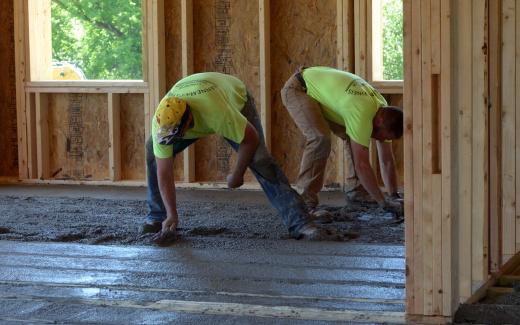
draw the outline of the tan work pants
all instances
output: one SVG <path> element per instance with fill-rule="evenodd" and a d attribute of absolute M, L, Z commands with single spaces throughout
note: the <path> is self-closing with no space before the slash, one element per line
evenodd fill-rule
<path fill-rule="evenodd" d="M 326 120 L 323 116 L 319 102 L 308 96 L 304 87 L 294 73 L 289 79 L 281 90 L 281 97 L 283 103 L 296 124 L 306 139 L 306 144 L 301 163 L 296 186 L 298 191 L 302 196 L 305 202 L 310 209 L 314 208 L 319 204 L 318 193 L 323 186 L 327 160 L 330 154 L 331 148 L 331 132 L 344 140 L 345 150 L 346 177 L 345 182 L 347 191 L 351 190 L 358 186 L 359 182 L 355 172 L 351 148 L 350 141 L 345 132 L 345 127 Z"/>

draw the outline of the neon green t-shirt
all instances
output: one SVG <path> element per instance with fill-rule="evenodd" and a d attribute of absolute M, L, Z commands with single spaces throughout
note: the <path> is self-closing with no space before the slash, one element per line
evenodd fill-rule
<path fill-rule="evenodd" d="M 303 70 L 303 77 L 306 83 L 308 95 L 320 103 L 324 117 L 328 120 L 337 124 L 345 126 L 347 135 L 354 141 L 359 144 L 368 147 L 369 145 L 372 132 L 372 121 L 379 108 L 387 105 L 385 98 L 363 79 L 351 73 L 328 67 L 310 67 Z"/>
<path fill-rule="evenodd" d="M 177 97 L 186 101 L 192 112 L 194 125 L 188 129 L 183 137 L 185 139 L 193 139 L 202 137 L 213 134 L 217 134 L 222 136 L 237 143 L 241 143 L 244 137 L 247 120 L 241 113 L 242 110 L 247 100 L 247 93 L 246 86 L 238 78 L 225 74 L 214 72 L 206 72 L 191 75 L 182 79 L 176 83 L 166 95 L 166 97 Z M 152 121 L 152 137 L 153 141 L 154 155 L 159 158 L 165 158 L 172 157 L 173 153 L 173 145 L 160 145 L 155 142 L 155 134 L 157 127 L 156 119 L 154 114 Z"/>

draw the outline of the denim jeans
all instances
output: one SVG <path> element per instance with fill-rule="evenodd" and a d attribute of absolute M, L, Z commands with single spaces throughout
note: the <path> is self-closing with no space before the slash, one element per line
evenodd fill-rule
<path fill-rule="evenodd" d="M 264 139 L 262 126 L 252 97 L 248 92 L 248 99 L 242 111 L 241 112 L 256 129 L 260 138 L 260 143 L 249 166 L 250 169 L 260 184 L 271 204 L 277 211 L 290 234 L 295 237 L 298 237 L 300 229 L 310 222 L 309 216 L 306 205 L 300 196 L 290 185 L 288 180 L 274 159 L 267 150 Z M 147 177 L 148 185 L 148 193 L 147 200 L 149 209 L 149 213 L 147 217 L 147 222 L 163 221 L 166 217 L 166 211 L 160 194 L 157 177 L 157 171 L 155 159 L 153 152 L 153 145 L 152 140 L 150 137 L 146 144 Z M 174 156 L 182 151 L 198 139 L 179 139 L 173 143 L 173 152 Z M 239 149 L 239 144 L 227 139 L 226 140 L 235 151 Z"/>

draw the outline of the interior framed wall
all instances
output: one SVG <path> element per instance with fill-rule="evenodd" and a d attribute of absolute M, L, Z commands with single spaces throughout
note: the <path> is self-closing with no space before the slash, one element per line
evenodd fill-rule
<path fill-rule="evenodd" d="M 78 183 L 142 184 L 145 177 L 144 146 L 146 137 L 150 132 L 150 113 L 165 93 L 164 54 L 164 20 L 162 15 L 164 2 L 155 0 L 143 1 L 142 9 L 143 41 L 143 81 L 39 81 L 50 79 L 51 51 L 50 0 L 38 1 L 14 1 L 12 7 L 14 48 L 17 119 L 17 137 L 19 169 L 18 174 L 11 177 L 26 182 Z"/>
<path fill-rule="evenodd" d="M 281 103 L 279 90 L 285 81 L 299 65 L 327 65 L 355 71 L 355 53 L 356 0 L 303 0 L 287 3 L 272 3 L 268 0 L 246 2 L 234 0 L 155 0 L 143 1 L 143 30 L 144 80 L 140 82 L 109 82 L 97 81 L 60 82 L 32 81 L 34 76 L 46 73 L 38 67 L 50 65 L 50 55 L 37 55 L 39 50 L 50 54 L 49 0 L 42 1 L 36 6 L 29 1 L 14 2 L 13 17 L 17 17 L 14 28 L 17 89 L 18 146 L 19 172 L 11 178 L 27 182 L 133 185 L 144 184 L 145 173 L 143 144 L 150 132 L 150 119 L 160 98 L 181 76 L 202 71 L 219 71 L 236 75 L 244 81 L 255 98 L 262 121 L 267 144 L 292 182 L 296 179 L 304 139 Z M 217 136 L 198 141 L 175 160 L 175 175 L 179 186 L 224 187 L 225 176 L 234 162 L 236 154 Z M 345 170 L 342 143 L 339 139 L 334 144 L 326 175 L 326 189 L 339 189 L 343 187 Z M 402 104 L 402 87 L 378 85 L 393 103 Z M 31 38 L 33 28 L 41 28 L 46 36 L 36 40 Z M 248 188 L 259 188 L 252 175 L 248 174 L 246 178 Z M 302 40 L 295 40 L 293 34 L 302 30 L 313 31 L 302 34 Z M 369 38 L 368 30 L 358 30 L 359 38 Z M 402 144 L 396 141 L 395 152 L 402 152 Z M 271 24 L 272 19 L 286 21 L 288 24 Z M 375 153 L 371 156 L 373 164 L 378 165 Z M 398 166 L 402 166 L 402 159 L 397 155 Z M 96 133 L 96 128 L 108 130 Z"/>

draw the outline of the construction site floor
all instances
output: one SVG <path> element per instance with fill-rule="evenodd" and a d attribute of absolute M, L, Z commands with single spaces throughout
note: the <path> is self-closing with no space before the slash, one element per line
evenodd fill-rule
<path fill-rule="evenodd" d="M 181 218 L 186 218 L 181 239 L 170 247 L 162 248 L 151 245 L 150 238 L 139 236 L 137 229 L 133 238 L 116 235 L 111 238 L 104 233 L 119 223 L 121 230 L 127 224 L 136 229 L 146 211 L 144 202 L 145 192 L 143 188 L 6 186 L 0 188 L 0 240 L 0 324 L 26 323 L 147 324 L 292 324 L 405 323 L 404 308 L 405 257 L 402 242 L 374 243 L 370 236 L 363 243 L 363 233 L 353 241 L 304 242 L 288 238 L 278 218 L 261 193 L 253 191 L 178 191 Z M 325 193 L 321 201 L 330 207 L 344 205 L 341 193 Z M 387 216 L 366 216 L 367 210 L 360 220 L 378 219 L 382 226 L 393 227 L 396 234 L 400 225 L 389 221 Z M 349 215 L 349 220 L 339 218 L 337 213 L 333 224 L 352 231 L 358 229 L 347 224 L 357 216 Z M 91 227 L 101 229 L 90 233 L 84 219 L 97 223 Z M 16 216 L 26 225 L 17 230 Z M 67 236 L 72 227 L 76 236 Z M 257 235 L 247 234 L 252 229 Z"/>

